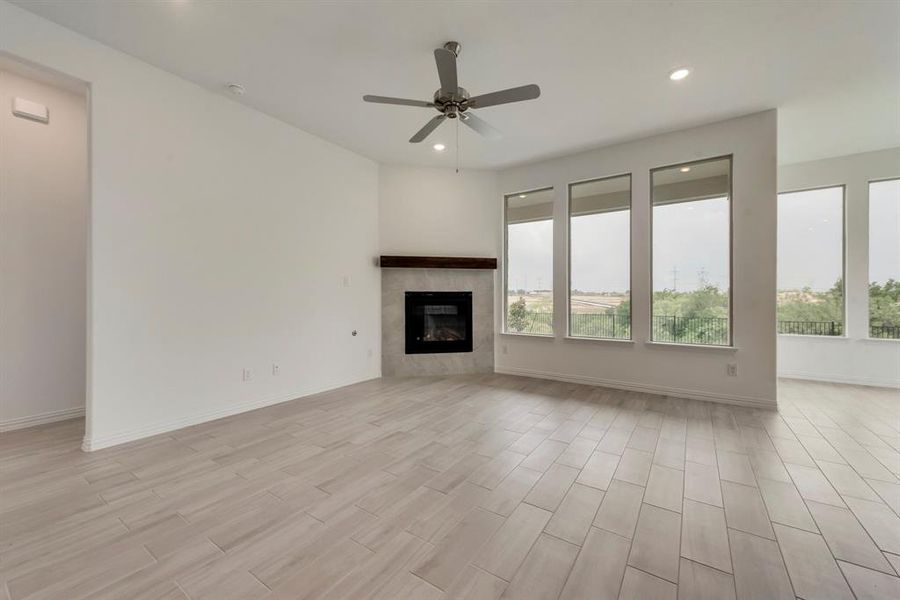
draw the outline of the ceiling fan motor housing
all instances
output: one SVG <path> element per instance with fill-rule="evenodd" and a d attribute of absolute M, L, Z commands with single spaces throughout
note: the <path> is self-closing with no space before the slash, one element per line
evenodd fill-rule
<path fill-rule="evenodd" d="M 434 94 L 434 103 L 437 110 L 445 115 L 449 118 L 456 118 L 457 113 L 461 113 L 468 109 L 468 100 L 470 96 L 467 90 L 461 87 L 457 87 L 456 93 L 450 94 L 446 90 L 438 89 Z"/>

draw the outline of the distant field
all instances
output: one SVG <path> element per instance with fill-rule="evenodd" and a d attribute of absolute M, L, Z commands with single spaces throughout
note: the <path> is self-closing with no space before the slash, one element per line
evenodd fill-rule
<path fill-rule="evenodd" d="M 599 295 L 573 295 L 571 298 L 571 308 L 573 313 L 603 313 L 610 309 L 614 309 L 627 300 L 627 296 Z"/>
<path fill-rule="evenodd" d="M 609 309 L 614 309 L 627 299 L 627 296 L 619 295 L 579 294 L 571 297 L 572 311 L 576 313 L 606 313 Z M 548 291 L 523 293 L 509 293 L 509 303 L 515 302 L 520 298 L 524 298 L 527 310 L 535 312 L 552 312 L 552 294 Z"/>

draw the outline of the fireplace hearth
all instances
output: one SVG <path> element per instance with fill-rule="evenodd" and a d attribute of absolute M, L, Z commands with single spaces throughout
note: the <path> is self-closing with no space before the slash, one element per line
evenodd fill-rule
<path fill-rule="evenodd" d="M 473 351 L 472 328 L 472 292 L 406 291 L 405 296 L 405 354 L 460 353 Z"/>

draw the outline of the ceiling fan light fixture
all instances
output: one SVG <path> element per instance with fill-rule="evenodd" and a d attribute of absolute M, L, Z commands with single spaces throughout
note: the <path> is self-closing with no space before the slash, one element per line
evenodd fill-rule
<path fill-rule="evenodd" d="M 446 147 L 443 143 L 437 143 L 433 145 L 433 149 L 438 152 L 442 152 L 444 151 Z"/>
<path fill-rule="evenodd" d="M 675 81 L 679 81 L 685 79 L 690 73 L 690 69 L 684 67 L 680 67 L 670 72 L 669 76 L 670 80 Z"/>

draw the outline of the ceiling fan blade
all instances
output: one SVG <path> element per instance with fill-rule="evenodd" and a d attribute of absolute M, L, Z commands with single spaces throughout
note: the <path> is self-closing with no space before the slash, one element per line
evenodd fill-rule
<path fill-rule="evenodd" d="M 468 111 L 460 115 L 460 118 L 464 124 L 471 128 L 478 133 L 487 137 L 490 139 L 500 139 L 502 136 L 501 132 L 493 127 L 483 120 Z"/>
<path fill-rule="evenodd" d="M 435 107 L 433 103 L 417 100 L 369 95 L 364 95 L 363 98 L 364 102 L 377 103 L 411 106 L 422 107 Z"/>
<path fill-rule="evenodd" d="M 470 98 L 467 104 L 473 108 L 483 108 L 491 106 L 534 99 L 540 97 L 540 89 L 538 85 L 533 84 L 508 89 L 481 95 Z"/>
<path fill-rule="evenodd" d="M 456 94 L 458 88 L 456 56 L 453 52 L 444 48 L 439 48 L 434 50 L 434 54 L 441 85 L 441 90 L 452 94 Z"/>
<path fill-rule="evenodd" d="M 446 119 L 446 115 L 442 114 L 433 118 L 412 137 L 409 141 L 411 143 L 418 143 L 422 141 L 426 138 Z"/>

